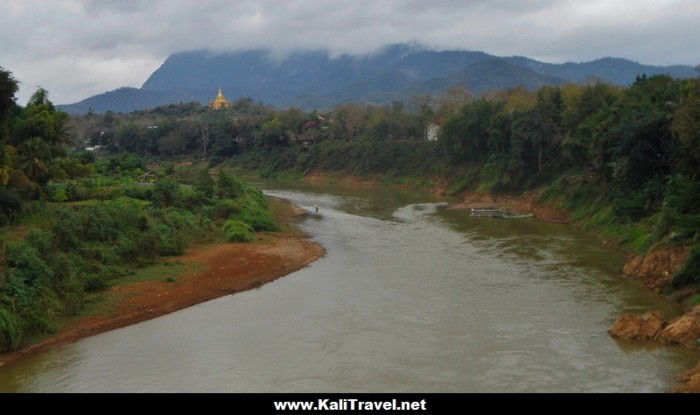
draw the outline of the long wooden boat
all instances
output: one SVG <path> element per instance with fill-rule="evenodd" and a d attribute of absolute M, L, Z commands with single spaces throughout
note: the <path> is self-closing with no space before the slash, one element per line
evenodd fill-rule
<path fill-rule="evenodd" d="M 490 209 L 472 208 L 470 216 L 479 217 L 489 217 L 496 218 L 513 219 L 530 218 L 534 216 L 533 214 L 517 214 L 502 210 L 496 209 Z"/>

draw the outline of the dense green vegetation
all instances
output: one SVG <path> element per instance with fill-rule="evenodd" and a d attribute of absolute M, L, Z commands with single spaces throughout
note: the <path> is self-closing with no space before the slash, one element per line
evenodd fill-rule
<path fill-rule="evenodd" d="M 306 174 L 312 171 L 327 171 L 394 178 L 446 178 L 453 193 L 468 189 L 484 192 L 519 192 L 542 188 L 541 201 L 568 209 L 580 225 L 620 241 L 628 249 L 642 253 L 659 244 L 693 244 L 691 258 L 674 280 L 675 287 L 700 282 L 697 255 L 700 245 L 700 78 L 680 80 L 665 76 L 639 77 L 628 89 L 593 81 L 585 85 L 568 84 L 531 91 L 521 88 L 498 91 L 476 97 L 457 87 L 437 99 L 420 95 L 407 104 L 398 102 L 386 107 L 357 104 L 341 104 L 328 113 L 306 112 L 297 109 L 277 110 L 243 99 L 225 111 L 210 111 L 196 104 L 183 104 L 127 114 L 89 115 L 73 119 L 88 145 L 99 145 L 109 152 L 136 151 L 147 157 L 196 157 L 215 165 L 225 162 L 267 176 L 284 173 Z M 438 141 L 426 141 L 426 129 L 431 122 L 440 125 Z"/>
<path fill-rule="evenodd" d="M 67 115 L 55 109 L 44 90 L 39 89 L 24 108 L 15 105 L 16 83 L 8 72 L 0 71 L 0 223 L 0 352 L 16 348 L 37 336 L 54 331 L 62 318 L 78 313 L 85 305 L 90 293 L 108 288 L 113 281 L 134 273 L 134 269 L 155 264 L 159 257 L 181 255 L 191 241 L 219 238 L 234 241 L 252 241 L 254 231 L 277 231 L 265 198 L 260 191 L 234 176 L 222 172 L 213 178 L 207 168 L 179 167 L 169 164 L 155 170 L 148 169 L 143 160 L 132 153 L 96 158 L 93 152 L 72 149 Z"/>

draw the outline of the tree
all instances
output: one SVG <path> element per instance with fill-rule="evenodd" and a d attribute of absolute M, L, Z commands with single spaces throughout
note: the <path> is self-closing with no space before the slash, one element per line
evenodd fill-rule
<path fill-rule="evenodd" d="M 537 121 L 534 115 L 534 109 L 524 111 L 517 111 L 512 114 L 510 149 L 510 157 L 508 165 L 508 169 L 511 175 L 519 179 L 524 177 L 535 171 L 538 167 L 538 154 L 536 142 L 537 127 Z"/>
<path fill-rule="evenodd" d="M 69 116 L 64 112 L 56 110 L 52 102 L 48 98 L 48 92 L 42 88 L 38 88 L 31 97 L 26 107 L 20 114 L 16 123 L 13 139 L 15 144 L 19 144 L 23 141 L 33 138 L 38 137 L 52 145 L 58 146 L 72 144 L 72 139 L 68 126 Z"/>
<path fill-rule="evenodd" d="M 143 153 L 145 142 L 142 129 L 134 123 L 129 123 L 119 127 L 115 133 L 115 137 L 117 148 L 122 151 L 137 153 Z"/>
<path fill-rule="evenodd" d="M 614 111 L 613 125 L 607 132 L 610 136 L 606 140 L 615 144 L 611 147 L 612 179 L 624 190 L 629 191 L 640 189 L 651 179 L 658 176 L 664 176 L 670 172 L 673 150 L 673 139 L 670 128 L 671 114 L 678 96 L 678 83 L 668 76 L 655 76 L 651 77 L 640 77 L 635 84 L 625 91 L 623 98 Z"/>
<path fill-rule="evenodd" d="M 348 103 L 337 106 L 333 112 L 333 138 L 348 140 L 356 140 L 359 136 L 362 129 L 367 112 L 365 108 L 361 107 L 360 105 Z"/>
<path fill-rule="evenodd" d="M 682 94 L 679 106 L 674 113 L 671 127 L 673 132 L 678 138 L 680 146 L 679 158 L 680 164 L 680 169 L 687 174 L 697 179 L 700 174 L 700 79 L 685 81 L 681 92 Z"/>
<path fill-rule="evenodd" d="M 18 89 L 17 81 L 12 76 L 10 72 L 0 67 L 0 185 L 5 186 L 9 181 L 12 170 L 12 160 L 16 152 L 14 148 L 4 143 L 9 134 L 9 122 L 11 112 L 14 112 L 16 106 L 15 101 L 15 95 Z"/>
<path fill-rule="evenodd" d="M 497 91 L 491 94 L 491 97 L 496 100 L 504 102 L 506 111 L 510 113 L 517 111 L 525 111 L 533 108 L 536 104 L 537 100 L 537 96 L 536 92 L 528 90 L 524 86 L 520 85 L 510 89 Z"/>
<path fill-rule="evenodd" d="M 561 143 L 563 136 L 562 116 L 563 108 L 563 100 L 560 88 L 544 87 L 538 92 L 537 103 L 533 111 L 533 116 L 536 121 L 536 126 L 533 137 L 538 149 L 538 172 L 542 172 L 543 166 L 543 157 L 546 151 L 554 148 Z"/>
<path fill-rule="evenodd" d="M 618 100 L 621 94 L 617 88 L 603 83 L 597 83 L 581 88 L 580 92 L 571 98 L 564 109 L 562 116 L 562 121 L 566 129 L 570 131 L 575 131 L 586 119 L 599 112 L 606 110 Z"/>
<path fill-rule="evenodd" d="M 5 125 L 5 123 L 8 119 L 11 111 L 15 106 L 15 95 L 18 90 L 18 86 L 17 81 L 13 78 L 11 73 L 0 66 L 0 128 Z M 4 131 L 0 129 L 0 141 L 5 138 Z"/>
<path fill-rule="evenodd" d="M 282 124 L 279 119 L 275 118 L 262 124 L 257 134 L 256 141 L 259 146 L 269 148 L 288 144 L 288 137 Z"/>
<path fill-rule="evenodd" d="M 490 147 L 500 152 L 504 150 L 508 139 L 503 133 L 505 116 L 503 103 L 491 101 L 484 99 L 480 99 L 464 106 L 460 112 L 449 118 L 442 127 L 442 137 L 441 142 L 445 149 L 447 154 L 453 162 L 474 161 L 487 158 Z"/>
<path fill-rule="evenodd" d="M 34 182 L 43 182 L 47 181 L 48 165 L 50 163 L 51 155 L 50 147 L 45 141 L 38 137 L 34 137 L 24 142 L 18 147 L 22 168 L 27 178 Z"/>
<path fill-rule="evenodd" d="M 466 87 L 461 85 L 449 87 L 438 100 L 438 109 L 437 114 L 442 117 L 446 117 L 458 111 L 468 103 L 474 100 L 474 96 L 470 93 Z"/>
<path fill-rule="evenodd" d="M 170 156 L 183 154 L 187 148 L 187 138 L 180 129 L 175 129 L 166 134 L 164 138 L 160 140 L 160 147 L 159 149 L 161 154 Z"/>

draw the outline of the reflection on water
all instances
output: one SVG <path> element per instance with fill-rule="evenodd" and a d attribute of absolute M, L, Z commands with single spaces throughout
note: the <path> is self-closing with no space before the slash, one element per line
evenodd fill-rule
<path fill-rule="evenodd" d="M 676 305 L 647 292 L 639 284 L 619 278 L 623 258 L 586 235 L 568 227 L 531 220 L 504 220 L 468 217 L 465 212 L 440 210 L 434 200 L 407 192 L 343 189 L 336 187 L 281 186 L 265 182 L 269 194 L 286 198 L 309 209 L 318 204 L 323 217 L 304 220 L 301 226 L 328 249 L 327 256 L 308 267 L 256 290 L 225 297 L 143 323 L 90 338 L 0 369 L 0 391 L 374 391 L 662 391 L 672 384 L 674 374 L 696 362 L 698 352 L 672 347 L 614 342 L 605 331 L 621 312 L 660 309 L 670 315 L 679 311 Z"/>

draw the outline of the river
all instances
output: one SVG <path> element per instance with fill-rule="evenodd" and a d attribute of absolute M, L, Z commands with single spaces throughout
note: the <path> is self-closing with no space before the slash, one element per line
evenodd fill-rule
<path fill-rule="evenodd" d="M 620 313 L 661 309 L 668 315 L 680 312 L 678 306 L 645 290 L 641 285 L 619 276 L 625 258 L 590 236 L 565 225 L 543 223 L 533 219 L 505 220 L 469 217 L 464 211 L 447 211 L 429 197 L 396 190 L 349 189 L 338 186 L 283 185 L 265 181 L 266 193 L 290 200 L 308 209 L 318 204 L 321 216 L 305 219 L 300 226 L 327 249 L 328 255 L 310 266 L 255 290 L 224 297 L 149 321 L 78 341 L 0 368 L 0 391 L 75 392 L 600 392 L 661 392 L 674 384 L 674 374 L 698 362 L 699 352 L 682 348 L 614 341 L 605 332 Z"/>

